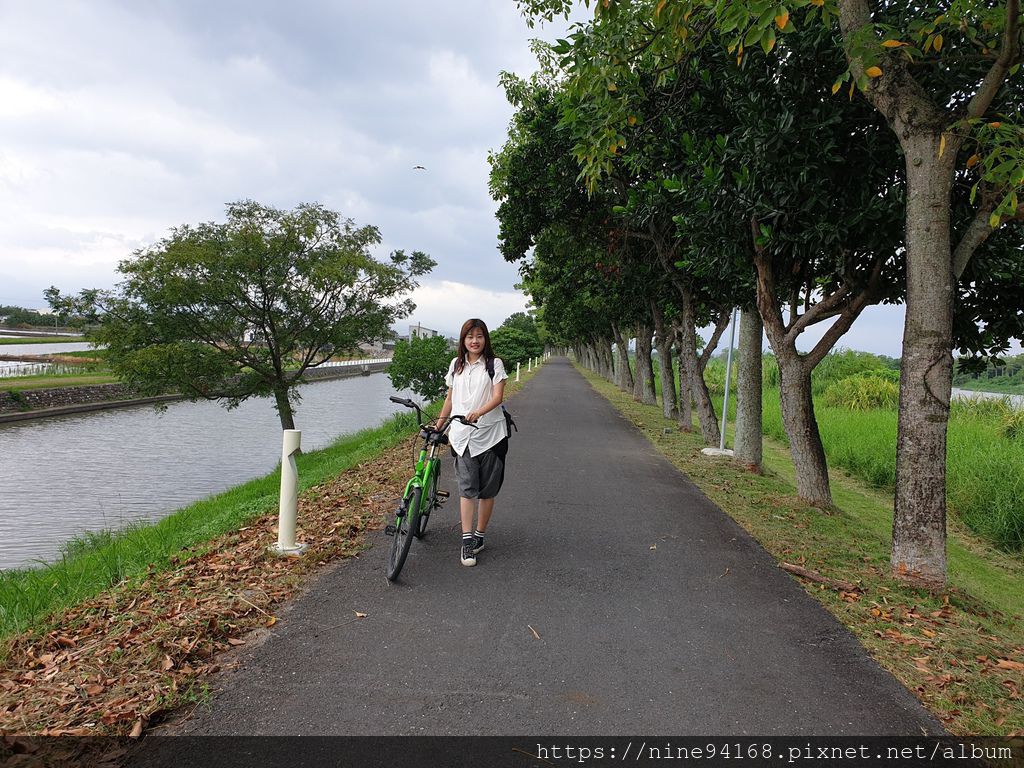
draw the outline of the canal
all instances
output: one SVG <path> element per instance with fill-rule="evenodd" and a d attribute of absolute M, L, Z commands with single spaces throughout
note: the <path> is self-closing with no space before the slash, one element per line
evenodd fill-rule
<path fill-rule="evenodd" d="M 253 399 L 231 412 L 214 402 L 172 402 L 162 414 L 149 405 L 0 424 L 0 569 L 28 566 L 55 559 L 65 541 L 82 532 L 121 528 L 136 521 L 154 521 L 192 502 L 272 471 L 280 459 L 281 426 L 270 399 Z M 387 417 L 405 409 L 387 400 L 396 393 L 385 373 L 305 384 L 295 418 L 305 451 L 324 447 L 340 436 L 379 424 Z"/>

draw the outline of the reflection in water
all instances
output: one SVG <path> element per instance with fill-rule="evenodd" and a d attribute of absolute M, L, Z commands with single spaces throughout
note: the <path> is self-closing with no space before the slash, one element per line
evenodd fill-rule
<path fill-rule="evenodd" d="M 153 521 L 180 507 L 273 470 L 280 458 L 281 425 L 269 399 L 250 400 L 232 412 L 213 402 L 174 402 L 163 413 L 141 406 L 0 425 L 0 568 L 18 567 L 57 556 L 61 543 L 84 531 L 122 527 L 135 520 Z M 304 451 L 325 447 L 341 435 L 379 424 L 388 416 L 406 409 L 387 400 L 395 391 L 386 375 L 378 374 L 305 385 L 296 417 Z"/>
<path fill-rule="evenodd" d="M 0 345 L 0 355 L 16 356 L 21 355 L 39 355 L 90 350 L 94 348 L 89 342 L 61 342 L 57 343 L 17 344 Z"/>

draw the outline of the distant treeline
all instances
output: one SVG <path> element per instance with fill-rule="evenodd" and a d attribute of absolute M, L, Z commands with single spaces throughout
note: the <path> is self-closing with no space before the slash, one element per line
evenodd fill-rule
<path fill-rule="evenodd" d="M 38 326 L 48 323 L 52 324 L 52 318 L 45 319 L 40 315 L 38 311 L 13 305 L 0 305 L 0 326 L 15 327 L 22 325 Z"/>
<path fill-rule="evenodd" d="M 958 361 L 954 369 L 953 386 L 965 389 L 975 389 L 995 392 L 1018 393 L 1024 393 L 1024 354 L 1004 358 L 998 361 L 988 361 L 985 369 L 979 372 L 972 371 Z"/>

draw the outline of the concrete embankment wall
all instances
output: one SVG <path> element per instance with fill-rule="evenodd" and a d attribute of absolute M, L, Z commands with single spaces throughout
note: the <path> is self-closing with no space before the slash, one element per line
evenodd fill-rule
<path fill-rule="evenodd" d="M 0 423 L 40 417 L 159 402 L 165 402 L 184 399 L 178 395 L 144 398 L 135 397 L 131 390 L 123 384 L 108 384 L 0 392 Z M 350 377 L 385 371 L 390 363 L 369 363 L 359 365 L 337 366 L 308 370 L 305 375 L 307 380 L 312 381 Z"/>

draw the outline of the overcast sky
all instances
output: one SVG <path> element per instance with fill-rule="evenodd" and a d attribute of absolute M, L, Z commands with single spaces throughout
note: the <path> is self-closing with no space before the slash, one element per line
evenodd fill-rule
<path fill-rule="evenodd" d="M 502 146 L 511 110 L 497 84 L 500 70 L 529 74 L 535 67 L 527 42 L 538 35 L 553 40 L 565 27 L 529 30 L 511 0 L 452 0 L 372 2 L 301 0 L 297 2 L 160 0 L 24 3 L 0 0 L 0 223 L 0 303 L 43 308 L 42 290 L 53 284 L 65 292 L 115 285 L 117 263 L 181 224 L 223 219 L 225 202 L 248 198 L 283 208 L 317 201 L 362 224 L 378 225 L 384 238 L 378 257 L 396 248 L 427 251 L 439 264 L 413 296 L 419 308 L 409 320 L 453 336 L 466 317 L 481 316 L 493 327 L 526 305 L 526 298 L 514 289 L 519 273 L 496 252 L 495 204 L 487 192 L 487 152 Z M 867 311 L 841 343 L 847 347 L 899 355 L 903 311 L 876 307 Z"/>

